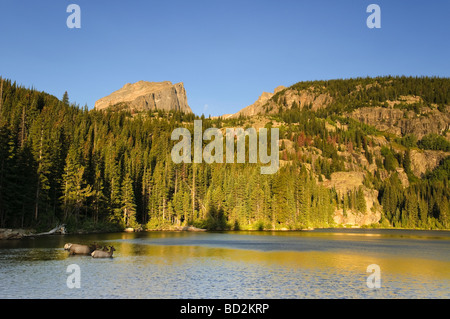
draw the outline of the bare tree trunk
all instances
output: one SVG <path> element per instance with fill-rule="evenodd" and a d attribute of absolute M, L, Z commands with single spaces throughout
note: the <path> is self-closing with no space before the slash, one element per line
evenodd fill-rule
<path fill-rule="evenodd" d="M 61 232 L 59 233 L 64 234 L 66 233 L 65 226 L 66 225 L 62 224 L 57 226 L 51 230 L 47 232 L 46 232 L 35 234 L 29 235 L 31 236 L 35 236 L 48 235 L 53 234 L 57 232 Z"/>

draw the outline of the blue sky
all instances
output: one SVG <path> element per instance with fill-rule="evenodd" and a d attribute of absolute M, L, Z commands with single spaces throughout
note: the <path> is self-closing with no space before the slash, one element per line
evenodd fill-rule
<path fill-rule="evenodd" d="M 393 0 L 375 0 L 305 1 L 297 0 L 157 1 L 33 0 L 1 0 L 0 5 L 0 74 L 25 86 L 48 92 L 60 98 L 67 89 L 71 102 L 92 108 L 96 100 L 120 88 L 126 83 L 141 80 L 183 82 L 187 91 L 189 104 L 196 114 L 215 115 L 233 113 L 255 101 L 263 91 L 271 92 L 279 85 L 289 86 L 300 81 L 385 75 L 421 75 L 450 77 L 450 0 L 419 1 Z M 72 2 L 81 7 L 81 29 L 70 29 L 66 27 L 67 7 Z M 373 2 L 381 7 L 381 29 L 368 29 L 366 8 Z"/>

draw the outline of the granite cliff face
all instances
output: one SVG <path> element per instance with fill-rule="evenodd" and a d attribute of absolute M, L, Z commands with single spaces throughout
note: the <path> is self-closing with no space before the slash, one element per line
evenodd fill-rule
<path fill-rule="evenodd" d="M 436 109 L 425 108 L 420 114 L 417 114 L 413 111 L 401 110 L 401 109 L 377 107 L 364 107 L 353 111 L 350 115 L 351 117 L 359 121 L 369 125 L 375 126 L 378 130 L 392 133 L 398 136 L 403 136 L 407 134 L 415 134 L 419 140 L 425 135 L 432 133 L 441 134 L 450 127 L 450 114 L 441 112 Z"/>
<path fill-rule="evenodd" d="M 172 84 L 170 81 L 160 82 L 152 82 L 140 81 L 132 84 L 126 84 L 120 89 L 103 98 L 99 99 L 95 104 L 95 109 L 99 110 L 103 110 L 113 106 L 122 105 L 133 111 L 165 110 L 166 111 L 180 111 L 186 113 L 193 113 L 188 104 L 186 93 L 183 83 Z"/>
<path fill-rule="evenodd" d="M 411 168 L 414 175 L 420 178 L 429 171 L 431 171 L 439 165 L 439 164 L 445 157 L 450 156 L 450 152 L 437 151 L 429 150 L 411 150 Z"/>
<path fill-rule="evenodd" d="M 345 213 L 342 208 L 335 210 L 333 217 L 336 224 L 362 226 L 380 222 L 381 216 L 381 206 L 378 200 L 378 190 L 370 189 L 363 185 L 365 174 L 364 172 L 352 171 L 348 172 L 335 172 L 331 174 L 331 179 L 323 181 L 322 185 L 328 188 L 333 188 L 341 196 L 350 190 L 354 190 L 362 187 L 366 204 L 366 213 L 362 213 L 354 211 L 348 210 Z"/>

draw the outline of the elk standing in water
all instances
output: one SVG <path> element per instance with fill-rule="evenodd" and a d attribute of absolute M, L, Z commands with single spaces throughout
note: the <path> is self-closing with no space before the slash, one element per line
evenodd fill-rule
<path fill-rule="evenodd" d="M 94 243 L 95 244 L 89 245 L 83 245 L 67 243 L 66 245 L 65 243 L 64 249 L 69 251 L 69 255 L 73 255 L 77 254 L 84 255 L 89 255 L 98 248 L 98 245 Z"/>
<path fill-rule="evenodd" d="M 110 246 L 110 250 L 108 251 L 100 250 L 96 250 L 91 253 L 91 256 L 95 258 L 112 258 L 113 253 L 115 250 L 113 246 Z"/>

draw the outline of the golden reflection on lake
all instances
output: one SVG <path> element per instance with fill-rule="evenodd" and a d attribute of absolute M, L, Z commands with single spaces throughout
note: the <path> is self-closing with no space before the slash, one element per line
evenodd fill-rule
<path fill-rule="evenodd" d="M 0 242 L 0 298 L 229 298 L 450 298 L 450 234 L 446 232 L 368 230 L 319 230 L 304 232 L 214 232 L 198 233 L 176 232 L 124 233 L 57 236 L 21 241 Z M 95 242 L 103 246 L 115 246 L 114 258 L 94 259 L 89 256 L 70 256 L 62 248 L 66 242 L 85 244 Z M 71 264 L 78 264 L 82 271 L 82 290 L 67 289 L 66 282 L 67 278 L 66 267 Z M 369 275 L 367 267 L 373 264 L 379 265 L 381 272 L 381 289 L 369 289 L 366 282 Z"/>
<path fill-rule="evenodd" d="M 450 279 L 450 273 L 449 262 L 443 261 L 418 258 L 410 258 L 391 256 L 382 257 L 365 254 L 312 251 L 262 251 L 195 246 L 160 245 L 137 245 L 126 243 L 118 243 L 116 248 L 120 251 L 120 256 L 152 256 L 151 263 L 162 264 L 184 263 L 188 259 L 193 258 L 202 259 L 200 258 L 223 260 L 229 262 L 265 265 L 278 265 L 295 268 L 325 269 L 329 268 L 346 269 L 364 273 L 369 264 L 378 264 L 383 272 L 407 274 L 418 276 L 427 276 L 445 279 Z"/>

